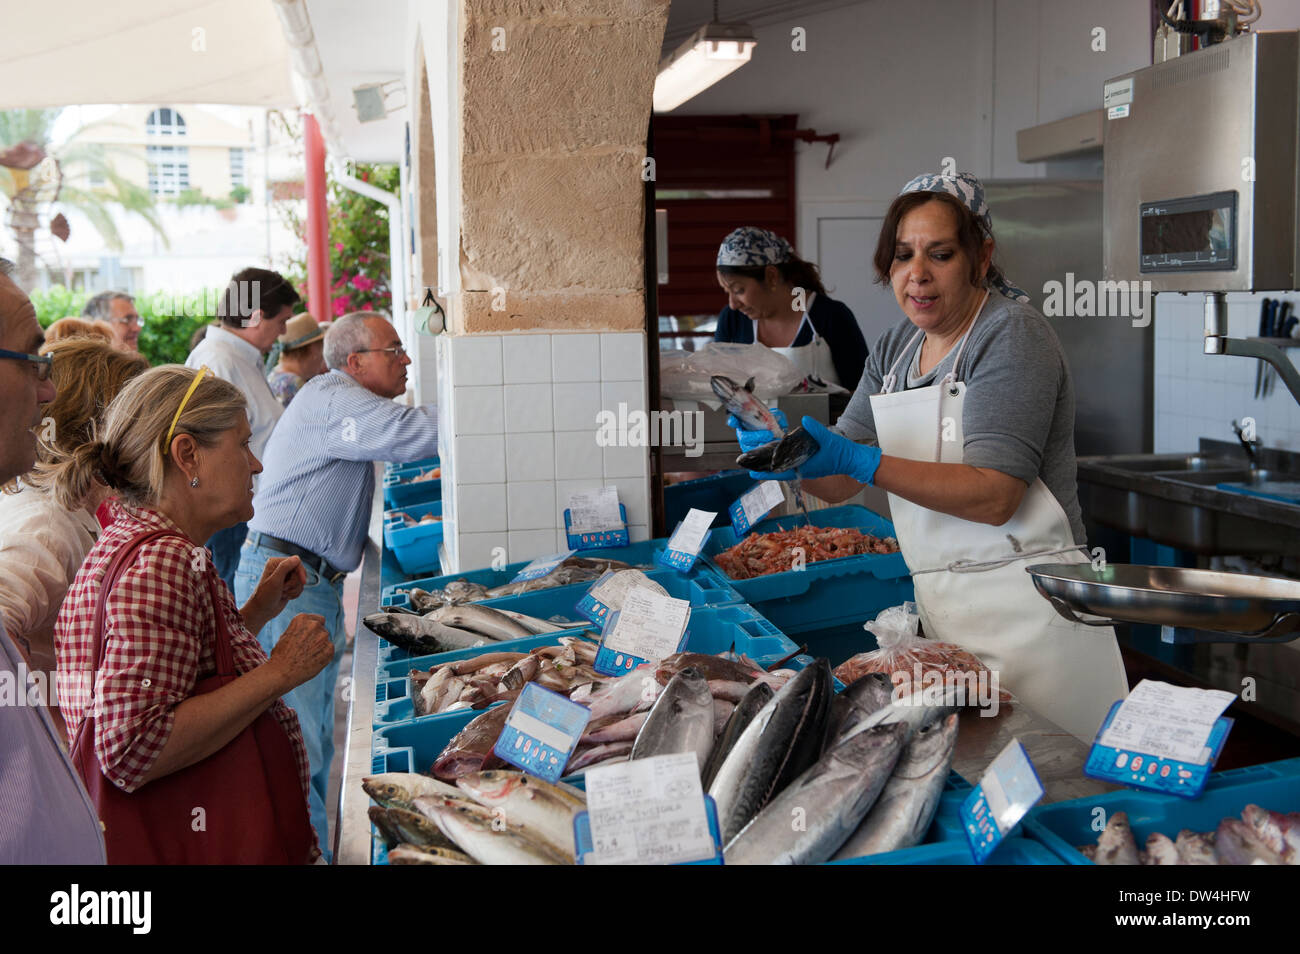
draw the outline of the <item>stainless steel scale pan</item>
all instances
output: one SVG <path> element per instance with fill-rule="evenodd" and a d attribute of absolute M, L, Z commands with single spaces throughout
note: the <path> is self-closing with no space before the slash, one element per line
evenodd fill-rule
<path fill-rule="evenodd" d="M 1286 642 L 1300 637 L 1300 581 L 1195 569 L 1119 564 L 1095 568 L 1089 564 L 1038 564 L 1026 568 L 1040 594 L 1065 618 L 1097 627 L 1121 622 L 1174 627 L 1174 642 Z M 1083 614 L 1101 619 L 1084 619 Z"/>

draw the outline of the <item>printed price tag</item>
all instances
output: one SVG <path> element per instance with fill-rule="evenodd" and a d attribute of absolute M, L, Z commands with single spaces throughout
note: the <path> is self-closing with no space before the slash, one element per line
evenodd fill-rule
<path fill-rule="evenodd" d="M 643 588 L 651 592 L 667 596 L 667 592 L 661 585 L 648 577 L 641 570 L 630 569 L 618 571 L 606 571 L 580 600 L 575 607 L 578 612 L 594 623 L 603 625 L 610 612 L 621 610 L 626 594 L 634 588 Z"/>
<path fill-rule="evenodd" d="M 973 792 L 962 804 L 960 814 L 973 855 L 979 864 L 983 864 L 1028 811 L 1044 795 L 1044 788 L 1023 746 L 1014 738 L 991 763 Z"/>
<path fill-rule="evenodd" d="M 653 757 L 594 769 L 586 776 L 587 810 L 574 818 L 575 842 L 579 864 L 721 864 L 722 849 L 713 802 L 704 795 L 700 781 L 698 761 L 692 752 Z"/>
<path fill-rule="evenodd" d="M 784 494 L 778 481 L 768 480 L 760 483 L 746 492 L 729 506 L 729 513 L 732 525 L 737 537 L 743 536 L 774 507 L 784 501 Z"/>
<path fill-rule="evenodd" d="M 599 672 L 609 675 L 622 675 L 645 662 L 656 662 L 680 650 L 686 638 L 686 628 L 690 615 L 690 602 L 656 594 L 641 587 L 627 592 L 621 611 L 610 613 L 606 621 L 594 668 Z"/>
<path fill-rule="evenodd" d="M 666 549 L 657 555 L 658 562 L 685 572 L 690 570 L 698 558 L 699 553 L 710 533 L 710 527 L 717 513 L 692 509 L 678 525 L 667 545 Z"/>
<path fill-rule="evenodd" d="M 608 486 L 594 491 L 584 491 L 572 494 L 569 503 L 570 519 L 569 530 L 573 533 L 592 533 L 620 529 L 625 525 L 621 516 L 616 487 Z"/>
<path fill-rule="evenodd" d="M 590 710 L 532 682 L 526 684 L 514 704 L 494 748 L 497 756 L 529 773 L 553 782 L 560 778 L 590 718 Z"/>
<path fill-rule="evenodd" d="M 577 551 L 571 549 L 563 552 L 537 558 L 532 561 L 517 574 L 510 582 L 517 582 L 531 580 L 546 576 L 552 572 L 567 559 Z"/>
<path fill-rule="evenodd" d="M 1220 715 L 1234 697 L 1231 693 L 1215 690 L 1187 689 L 1145 679 L 1124 700 L 1114 703 L 1094 742 L 1084 767 L 1084 775 L 1133 787 L 1188 798 L 1199 796 L 1209 779 L 1213 767 L 1233 725 L 1233 719 Z"/>

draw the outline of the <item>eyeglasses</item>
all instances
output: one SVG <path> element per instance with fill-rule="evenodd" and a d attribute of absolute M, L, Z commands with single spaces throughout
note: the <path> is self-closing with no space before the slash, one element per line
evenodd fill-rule
<path fill-rule="evenodd" d="M 113 324 L 128 325 L 134 325 L 139 326 L 141 322 L 139 315 L 129 315 L 120 317 L 101 319 Z"/>
<path fill-rule="evenodd" d="M 27 361 L 36 365 L 37 380 L 46 381 L 51 377 L 53 357 L 49 355 L 42 356 L 0 349 L 0 358 L 6 359 Z"/>
<path fill-rule="evenodd" d="M 396 358 L 400 359 L 407 356 L 408 353 L 402 345 L 392 347 L 379 349 L 358 349 L 355 353 L 361 353 L 384 352 L 393 354 Z"/>

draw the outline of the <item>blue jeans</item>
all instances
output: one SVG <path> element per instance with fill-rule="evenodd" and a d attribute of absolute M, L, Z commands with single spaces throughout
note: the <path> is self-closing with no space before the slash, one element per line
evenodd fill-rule
<path fill-rule="evenodd" d="M 346 640 L 346 633 L 342 603 L 343 579 L 332 585 L 308 567 L 306 585 L 301 595 L 292 601 L 256 635 L 268 656 L 297 613 L 309 613 L 322 615 L 334 645 L 334 658 L 317 676 L 283 696 L 283 701 L 298 715 L 311 773 L 309 798 L 311 819 L 327 861 L 331 858 L 329 831 L 326 808 L 331 764 L 334 753 L 334 700 L 340 662 Z M 254 593 L 268 559 L 287 556 L 264 546 L 256 546 L 250 541 L 243 545 L 234 590 L 238 604 L 242 606 Z"/>
<path fill-rule="evenodd" d="M 247 535 L 248 525 L 245 521 L 231 527 L 218 531 L 205 543 L 212 554 L 212 558 L 218 575 L 233 592 L 234 588 L 234 580 L 241 558 L 241 547 Z"/>

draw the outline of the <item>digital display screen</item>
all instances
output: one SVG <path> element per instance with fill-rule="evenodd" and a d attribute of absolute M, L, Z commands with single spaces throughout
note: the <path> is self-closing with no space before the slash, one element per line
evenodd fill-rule
<path fill-rule="evenodd" d="M 1141 272 L 1220 270 L 1230 270 L 1236 267 L 1236 222 L 1237 192 L 1225 192 L 1208 195 L 1145 203 L 1141 205 L 1140 234 Z"/>

